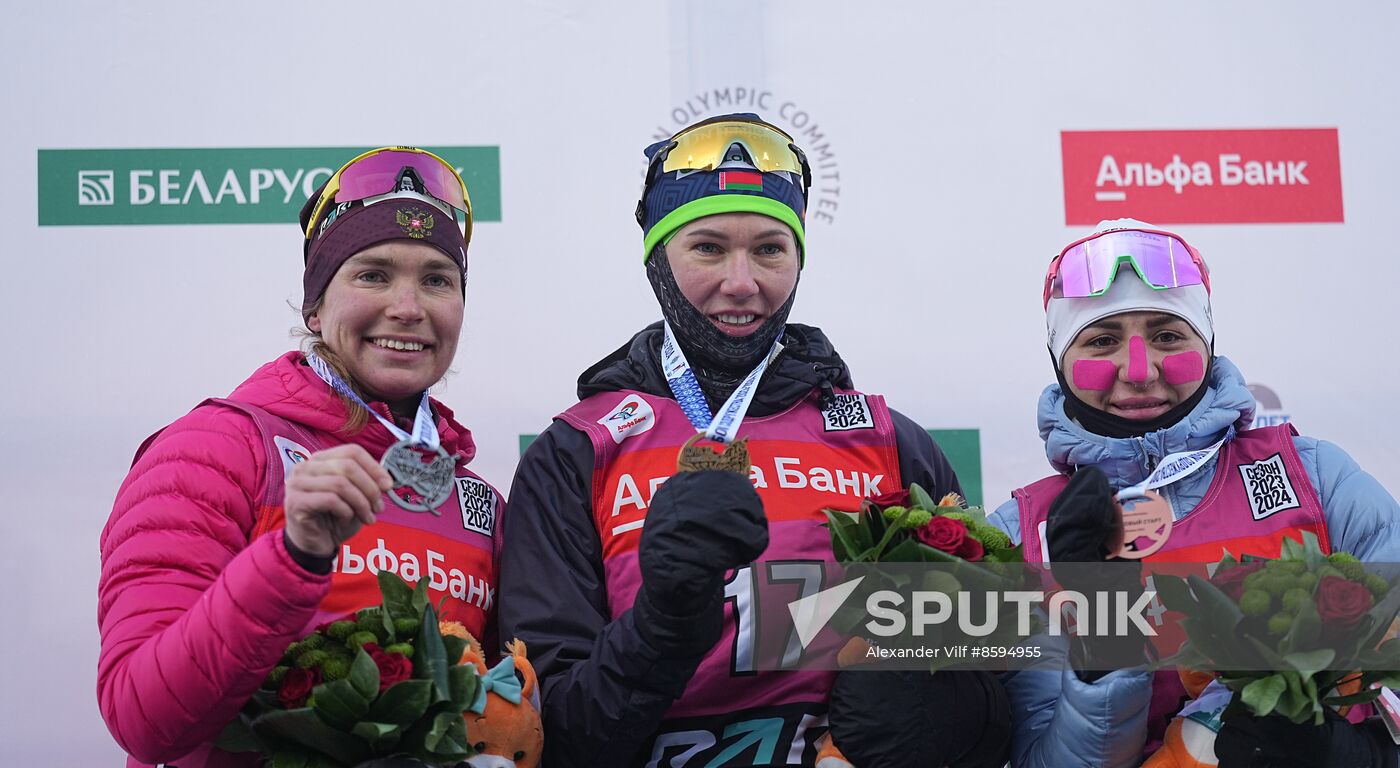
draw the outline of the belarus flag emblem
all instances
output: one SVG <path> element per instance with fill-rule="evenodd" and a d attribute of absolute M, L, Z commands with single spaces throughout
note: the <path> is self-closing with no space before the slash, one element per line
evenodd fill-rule
<path fill-rule="evenodd" d="M 759 192 L 763 191 L 762 173 L 750 171 L 721 171 L 719 185 L 720 191 L 737 190 Z"/>

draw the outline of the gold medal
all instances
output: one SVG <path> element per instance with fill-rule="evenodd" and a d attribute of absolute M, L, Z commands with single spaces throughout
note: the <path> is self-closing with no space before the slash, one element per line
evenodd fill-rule
<path fill-rule="evenodd" d="M 1120 524 L 1107 545 L 1111 557 L 1136 560 L 1143 559 L 1158 551 L 1166 542 L 1170 535 L 1174 519 L 1173 511 L 1168 500 L 1153 490 L 1146 490 L 1143 497 L 1127 499 L 1126 503 L 1115 502 L 1119 512 Z"/>
<path fill-rule="evenodd" d="M 700 432 L 688 439 L 679 452 L 677 458 L 677 473 L 711 470 L 732 471 L 747 476 L 751 473 L 751 463 L 745 439 L 739 439 L 725 447 L 722 452 L 717 452 L 709 447 L 697 444 L 706 437 L 704 432 Z"/>

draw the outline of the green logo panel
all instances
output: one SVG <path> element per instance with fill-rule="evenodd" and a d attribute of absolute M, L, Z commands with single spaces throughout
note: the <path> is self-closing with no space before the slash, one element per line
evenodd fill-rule
<path fill-rule="evenodd" d="M 976 429 L 929 429 L 928 432 L 947 457 L 960 481 L 969 504 L 975 506 L 981 506 L 983 502 L 982 479 L 982 467 L 980 449 L 980 431 Z M 538 435 L 532 434 L 521 434 L 519 438 L 519 450 L 522 455 Z"/>
<path fill-rule="evenodd" d="M 344 147 L 304 148 L 55 149 L 38 150 L 38 222 L 40 226 L 224 224 L 295 224 L 304 201 L 345 162 L 370 148 Z M 502 220 L 499 147 L 494 146 L 427 147 L 457 167 L 467 184 L 477 222 Z"/>

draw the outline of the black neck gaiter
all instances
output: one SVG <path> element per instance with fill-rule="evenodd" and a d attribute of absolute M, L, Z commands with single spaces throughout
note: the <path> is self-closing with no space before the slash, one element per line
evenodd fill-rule
<path fill-rule="evenodd" d="M 756 368 L 785 328 L 788 315 L 795 299 L 796 285 L 784 304 L 755 331 L 747 336 L 735 337 L 723 333 L 701 312 L 687 300 L 676 282 L 663 245 L 658 243 L 646 265 L 648 279 L 659 302 L 665 319 L 670 325 L 682 350 L 691 366 L 713 412 L 717 411 L 749 373 Z"/>
<path fill-rule="evenodd" d="M 1065 397 L 1064 409 L 1066 414 L 1091 433 L 1111 438 L 1139 437 L 1175 424 L 1189 414 L 1203 398 L 1208 388 L 1207 384 L 1213 364 L 1213 354 L 1209 361 L 1201 384 L 1192 395 L 1160 416 L 1150 420 L 1134 420 L 1113 415 L 1088 405 L 1074 394 L 1064 378 L 1061 370 L 1056 366 L 1056 378 Z"/>

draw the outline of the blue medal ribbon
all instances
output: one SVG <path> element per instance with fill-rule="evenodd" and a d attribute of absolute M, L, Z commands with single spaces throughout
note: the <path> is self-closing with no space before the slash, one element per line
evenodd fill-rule
<path fill-rule="evenodd" d="M 677 402 L 691 423 L 709 439 L 722 444 L 732 442 L 756 393 L 757 386 L 768 366 L 782 349 L 781 343 L 776 339 L 771 350 L 754 370 L 750 372 L 721 407 L 717 415 L 712 414 L 698 380 L 675 338 L 669 322 L 663 322 L 664 334 L 661 351 L 662 355 L 663 374 Z"/>

